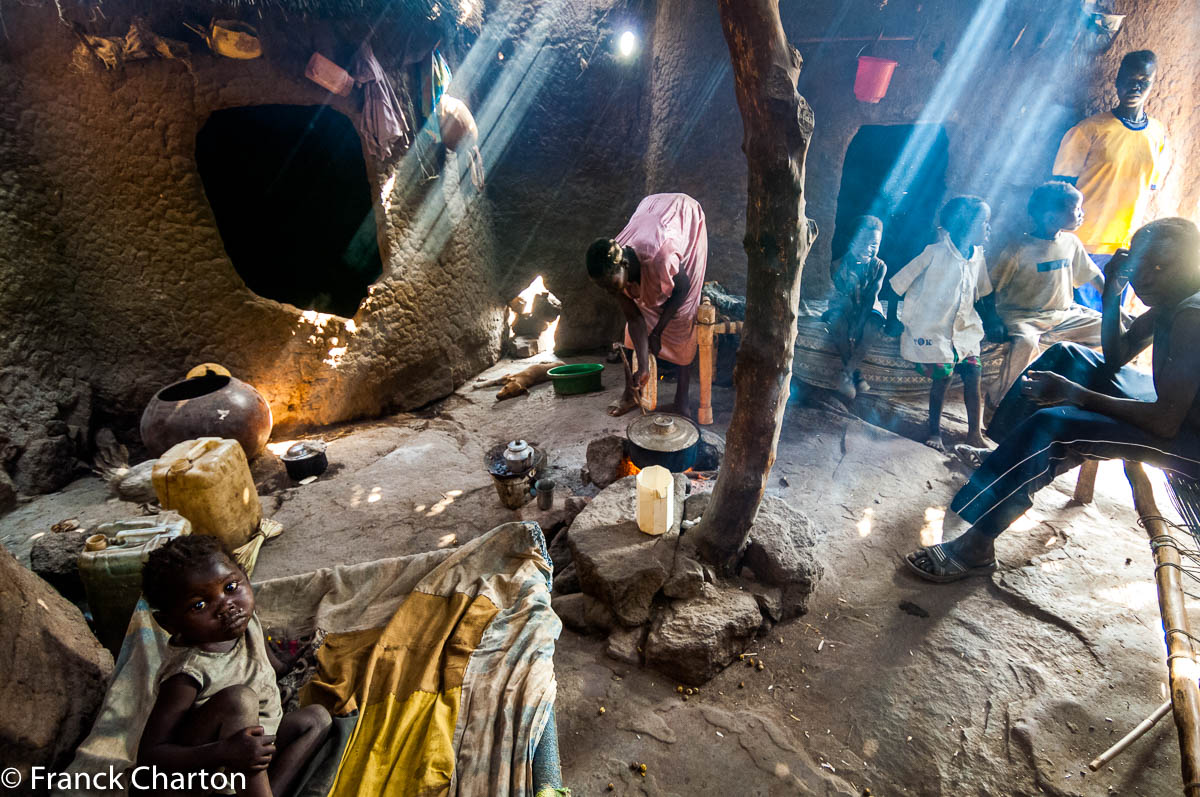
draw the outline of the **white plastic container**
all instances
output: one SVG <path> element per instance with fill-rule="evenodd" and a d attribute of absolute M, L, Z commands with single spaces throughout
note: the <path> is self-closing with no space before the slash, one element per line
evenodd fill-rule
<path fill-rule="evenodd" d="M 661 535 L 670 528 L 674 509 L 674 478 L 670 471 L 661 466 L 655 465 L 646 468 L 639 472 L 636 478 L 637 488 L 637 523 L 642 532 L 653 535 Z"/>

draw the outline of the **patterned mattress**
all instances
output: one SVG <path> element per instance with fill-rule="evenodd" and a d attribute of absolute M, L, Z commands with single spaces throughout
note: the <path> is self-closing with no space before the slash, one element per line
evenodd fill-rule
<path fill-rule="evenodd" d="M 874 395 L 913 398 L 927 395 L 932 381 L 917 373 L 912 364 L 900 357 L 899 338 L 880 336 L 867 353 L 860 368 L 862 375 L 870 384 Z M 802 316 L 799 320 L 793 365 L 793 377 L 807 384 L 828 389 L 836 389 L 841 375 L 841 362 L 833 342 L 820 318 L 815 316 Z M 983 383 L 987 383 L 998 376 L 1002 362 L 1005 345 L 985 342 L 982 349 Z M 961 380 L 955 375 L 952 386 L 961 384 Z"/>

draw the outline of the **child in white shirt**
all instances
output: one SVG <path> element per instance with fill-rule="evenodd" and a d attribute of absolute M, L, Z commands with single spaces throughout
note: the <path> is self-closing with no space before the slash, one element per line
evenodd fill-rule
<path fill-rule="evenodd" d="M 967 445 L 986 448 L 981 432 L 980 345 L 985 335 L 984 322 L 974 304 L 992 293 L 982 248 L 990 232 L 990 208 L 980 197 L 962 196 L 948 201 L 939 213 L 939 239 L 893 276 L 889 284 L 903 299 L 900 316 L 904 329 L 901 339 L 901 355 L 913 364 L 919 373 L 932 379 L 927 445 L 939 451 L 945 451 L 940 431 L 940 422 L 945 395 L 952 374 L 957 371 L 962 379 L 969 426 Z"/>
<path fill-rule="evenodd" d="M 992 406 L 997 405 L 1023 372 L 1038 356 L 1041 346 L 1061 341 L 1070 341 L 1092 346 L 1100 345 L 1101 313 L 1074 302 L 1073 289 L 1091 283 L 1103 292 L 1103 277 L 1074 232 L 1083 221 L 1082 194 L 1074 187 L 1062 181 L 1050 181 L 1036 188 L 1029 199 L 1028 211 L 1032 224 L 1030 231 L 1006 248 L 990 272 L 998 313 L 1010 332 L 1011 343 L 999 377 L 989 386 L 987 398 Z"/>

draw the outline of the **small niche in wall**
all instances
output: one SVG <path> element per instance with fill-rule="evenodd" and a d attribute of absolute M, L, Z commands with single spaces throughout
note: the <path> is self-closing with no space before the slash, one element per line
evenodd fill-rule
<path fill-rule="evenodd" d="M 263 105 L 218 110 L 211 115 L 197 135 L 196 162 L 228 256 L 245 283 L 255 294 L 304 309 L 351 317 L 382 270 L 378 247 L 375 213 L 358 132 L 347 117 L 324 106 Z"/>

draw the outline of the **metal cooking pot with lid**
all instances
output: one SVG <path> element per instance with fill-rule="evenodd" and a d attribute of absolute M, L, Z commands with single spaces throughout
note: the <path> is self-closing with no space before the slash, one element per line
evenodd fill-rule
<path fill-rule="evenodd" d="M 700 432 L 696 425 L 683 416 L 666 413 L 652 413 L 636 419 L 627 427 L 628 453 L 630 460 L 640 469 L 659 464 L 673 472 L 681 472 L 693 466 L 697 457 Z"/>

